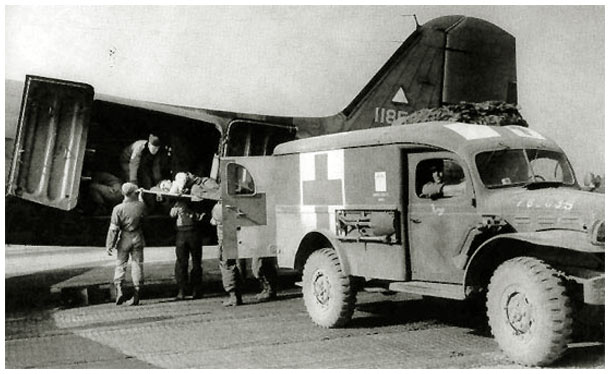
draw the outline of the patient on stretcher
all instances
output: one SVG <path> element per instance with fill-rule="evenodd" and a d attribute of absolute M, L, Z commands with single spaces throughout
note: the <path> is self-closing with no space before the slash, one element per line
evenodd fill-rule
<path fill-rule="evenodd" d="M 150 192 L 160 192 L 156 197 L 162 199 L 164 195 L 172 195 L 189 197 L 194 201 L 200 201 L 204 199 L 213 200 L 220 200 L 220 188 L 218 183 L 213 179 L 206 177 L 200 177 L 188 172 L 180 172 L 175 174 L 174 181 L 168 180 L 163 180 L 155 186 L 151 188 Z"/>

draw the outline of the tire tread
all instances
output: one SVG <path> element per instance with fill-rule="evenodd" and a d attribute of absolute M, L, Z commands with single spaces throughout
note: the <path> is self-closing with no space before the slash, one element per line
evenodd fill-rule
<path fill-rule="evenodd" d="M 516 361 L 529 366 L 547 365 L 558 359 L 566 350 L 569 342 L 572 330 L 572 316 L 571 305 L 567 293 L 564 280 L 557 271 L 545 262 L 539 259 L 530 257 L 518 257 L 505 262 L 496 269 L 490 281 L 490 287 L 487 297 L 487 310 L 493 335 L 497 337 L 503 335 L 500 326 L 494 322 L 497 317 L 493 315 L 494 305 L 494 285 L 501 282 L 503 278 L 511 275 L 515 268 L 522 268 L 533 278 L 535 283 L 550 285 L 543 288 L 545 294 L 543 304 L 552 306 L 546 310 L 550 314 L 547 319 L 551 325 L 546 334 L 551 334 L 545 338 L 550 344 L 546 347 L 540 347 L 518 357 L 512 357 Z"/>
<path fill-rule="evenodd" d="M 348 275 L 346 275 L 342 269 L 340 260 L 337 254 L 333 248 L 323 248 L 311 254 L 310 258 L 313 256 L 321 256 L 325 258 L 338 274 L 339 278 L 339 284 L 343 296 L 343 300 L 339 314 L 335 321 L 328 323 L 321 323 L 314 318 L 310 312 L 310 317 L 314 323 L 325 328 L 332 328 L 344 326 L 351 320 L 355 307 L 356 299 L 356 295 L 351 286 L 351 281 Z M 305 265 L 304 275 L 306 273 L 308 268 L 311 264 L 308 259 Z"/>

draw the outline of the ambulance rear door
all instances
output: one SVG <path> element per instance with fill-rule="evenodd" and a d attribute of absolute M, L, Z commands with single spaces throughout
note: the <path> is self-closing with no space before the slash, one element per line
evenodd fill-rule
<path fill-rule="evenodd" d="M 93 87 L 87 84 L 34 76 L 26 76 L 25 85 L 16 132 L 15 145 L 5 194 L 64 210 L 71 210 L 76 206 L 87 139 L 87 134 L 94 93 Z"/>
<path fill-rule="evenodd" d="M 269 197 L 268 193 L 272 182 L 274 156 L 249 156 L 247 157 L 233 157 L 221 160 L 222 211 L 223 215 L 223 250 L 226 258 L 276 257 L 275 234 L 272 230 L 275 226 L 268 212 Z"/>

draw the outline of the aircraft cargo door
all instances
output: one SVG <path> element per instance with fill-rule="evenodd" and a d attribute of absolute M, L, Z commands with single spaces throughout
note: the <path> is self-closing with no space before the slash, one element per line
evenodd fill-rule
<path fill-rule="evenodd" d="M 222 210 L 223 214 L 223 250 L 226 258 L 274 257 L 276 253 L 272 229 L 275 225 L 270 220 L 267 208 L 269 195 L 268 194 L 271 183 L 273 156 L 259 156 L 257 157 L 234 157 L 221 161 Z"/>
<path fill-rule="evenodd" d="M 32 76 L 27 75 L 17 127 L 14 150 L 6 193 L 27 200 L 64 210 L 71 210 L 76 206 L 86 144 L 88 127 L 93 100 L 93 87 L 87 84 Z"/>

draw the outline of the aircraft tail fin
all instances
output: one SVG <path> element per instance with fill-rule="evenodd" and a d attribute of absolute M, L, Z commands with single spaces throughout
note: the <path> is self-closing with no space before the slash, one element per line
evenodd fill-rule
<path fill-rule="evenodd" d="M 373 77 L 356 97 L 342 112 L 345 121 L 343 125 L 343 130 L 351 130 L 389 125 L 395 120 L 420 109 L 438 107 L 442 105 L 464 102 L 501 101 L 517 104 L 515 40 L 511 34 L 488 22 L 480 19 L 462 16 L 445 16 L 430 21 L 416 29 Z"/>

